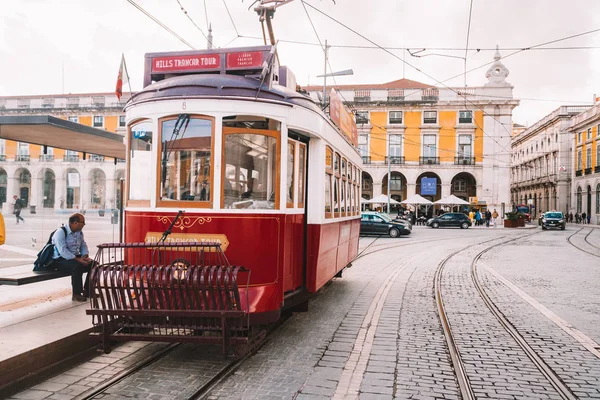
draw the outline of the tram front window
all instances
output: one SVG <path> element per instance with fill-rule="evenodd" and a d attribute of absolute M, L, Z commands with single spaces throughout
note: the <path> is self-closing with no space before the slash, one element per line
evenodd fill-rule
<path fill-rule="evenodd" d="M 275 209 L 275 195 L 277 178 L 277 138 L 262 134 L 238 133 L 231 129 L 229 133 L 225 130 L 224 145 L 223 198 L 223 208 L 232 209 Z"/>
<path fill-rule="evenodd" d="M 204 202 L 207 206 L 212 199 L 212 182 L 211 165 L 213 120 L 191 117 L 188 122 L 185 117 L 180 116 L 161 120 L 160 127 L 161 146 L 160 163 L 160 201 L 185 201 Z"/>

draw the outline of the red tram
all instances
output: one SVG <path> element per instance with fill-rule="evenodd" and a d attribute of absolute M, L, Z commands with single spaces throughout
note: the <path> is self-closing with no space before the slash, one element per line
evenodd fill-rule
<path fill-rule="evenodd" d="M 279 67 L 272 46 L 147 54 L 145 60 L 144 90 L 134 94 L 126 105 L 127 137 L 127 182 L 124 217 L 125 242 L 157 243 L 170 224 L 173 232 L 165 239 L 165 243 L 190 242 L 218 242 L 231 265 L 239 265 L 250 271 L 249 285 L 239 287 L 241 308 L 249 313 L 249 325 L 275 322 L 285 307 L 306 303 L 306 294 L 315 292 L 345 268 L 357 254 L 360 224 L 361 159 L 355 145 L 356 138 L 339 130 L 309 97 L 297 92 L 295 78 L 286 67 Z"/>

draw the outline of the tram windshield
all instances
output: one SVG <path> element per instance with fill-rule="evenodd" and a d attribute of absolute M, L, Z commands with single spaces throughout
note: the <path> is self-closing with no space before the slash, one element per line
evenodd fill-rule
<path fill-rule="evenodd" d="M 212 194 L 211 164 L 213 121 L 209 119 L 191 117 L 188 124 L 183 124 L 179 132 L 174 129 L 178 119 L 172 118 L 161 121 L 160 192 L 160 201 L 185 201 L 210 202 Z"/>
<path fill-rule="evenodd" d="M 275 209 L 277 174 L 278 170 L 277 161 L 277 139 L 274 135 L 279 133 L 275 131 L 264 131 L 252 129 L 246 129 L 224 128 L 224 160 L 223 183 L 223 208 Z"/>

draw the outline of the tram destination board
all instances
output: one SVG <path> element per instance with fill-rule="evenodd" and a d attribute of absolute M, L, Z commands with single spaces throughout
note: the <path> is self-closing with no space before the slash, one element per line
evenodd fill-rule
<path fill-rule="evenodd" d="M 153 82 L 163 80 L 168 76 L 202 73 L 237 74 L 247 75 L 259 72 L 263 69 L 264 61 L 268 59 L 272 46 L 256 46 L 241 48 L 219 49 L 158 53 L 149 53 L 145 55 L 144 88 Z"/>

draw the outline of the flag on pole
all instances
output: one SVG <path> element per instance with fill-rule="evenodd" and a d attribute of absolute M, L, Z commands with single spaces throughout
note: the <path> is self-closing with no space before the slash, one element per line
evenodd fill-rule
<path fill-rule="evenodd" d="M 129 82 L 129 77 L 128 75 L 124 57 L 124 54 L 122 54 L 121 64 L 120 64 L 117 81 L 115 93 L 119 101 L 122 95 L 122 92 L 123 84 Z"/>

